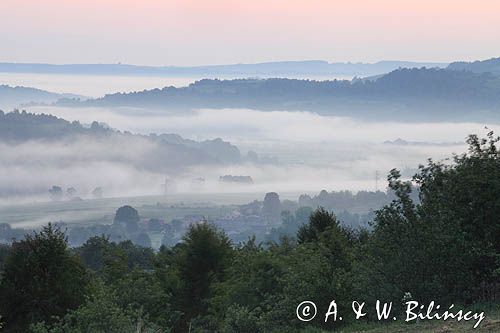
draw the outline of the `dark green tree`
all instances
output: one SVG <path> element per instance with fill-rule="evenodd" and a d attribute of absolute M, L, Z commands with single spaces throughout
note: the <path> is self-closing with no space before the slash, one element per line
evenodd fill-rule
<path fill-rule="evenodd" d="M 423 301 L 439 298 L 443 300 L 468 302 L 482 299 L 489 300 L 498 292 L 498 284 L 500 261 L 500 203 L 498 199 L 500 191 L 500 153 L 496 145 L 499 139 L 490 132 L 487 137 L 482 139 L 472 135 L 468 138 L 469 152 L 455 157 L 447 163 L 429 161 L 428 165 L 420 167 L 419 171 L 413 178 L 413 183 L 419 188 L 419 202 L 414 202 L 411 197 L 412 184 L 401 180 L 401 175 L 394 169 L 389 176 L 389 185 L 398 198 L 390 205 L 377 212 L 374 228 L 373 249 L 374 267 L 380 267 L 389 282 L 398 288 L 399 297 L 406 291 L 411 292 L 413 296 Z"/>
<path fill-rule="evenodd" d="M 92 293 L 81 306 L 74 310 L 69 311 L 66 315 L 53 323 L 39 322 L 31 326 L 31 332 L 36 333 L 82 333 L 86 332 L 99 333 L 120 333 L 152 331 L 158 332 L 158 327 L 153 326 L 145 320 L 142 312 L 120 307 L 118 299 L 119 292 L 115 292 L 109 287 L 97 280 L 92 287 Z"/>
<path fill-rule="evenodd" d="M 11 251 L 6 260 L 0 283 L 0 311 L 5 321 L 7 330 L 13 332 L 25 332 L 29 324 L 41 321 L 51 322 L 53 316 L 62 316 L 70 309 L 78 307 L 84 299 L 85 289 L 87 282 L 85 271 L 78 258 L 70 253 L 65 235 L 61 230 L 51 224 L 43 227 L 41 231 L 26 235 L 24 240 L 13 242 Z"/>
<path fill-rule="evenodd" d="M 211 288 L 214 283 L 221 281 L 225 278 L 226 270 L 231 261 L 233 250 L 229 239 L 224 233 L 208 223 L 202 223 L 191 225 L 184 237 L 181 245 L 177 247 L 176 265 L 182 285 L 179 294 L 180 308 L 183 313 L 180 330 L 187 330 L 192 319 L 207 313 L 207 301 L 210 295 Z"/>
<path fill-rule="evenodd" d="M 301 243 L 317 241 L 319 238 L 320 234 L 327 230 L 327 228 L 340 228 L 339 224 L 334 214 L 326 210 L 322 207 L 320 207 L 311 214 L 309 219 L 309 223 L 302 225 L 299 229 L 297 235 L 297 239 L 298 243 Z"/>
<path fill-rule="evenodd" d="M 128 233 L 133 233 L 138 231 L 138 222 L 141 221 L 137 210 L 129 205 L 126 205 L 119 208 L 116 212 L 113 223 L 118 224 L 124 224 Z"/>

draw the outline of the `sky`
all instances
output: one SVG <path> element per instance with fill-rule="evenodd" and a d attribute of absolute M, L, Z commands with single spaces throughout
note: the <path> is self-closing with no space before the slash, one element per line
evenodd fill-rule
<path fill-rule="evenodd" d="M 500 0 L 347 0 L 130 0 L 0 0 L 0 62 L 85 63 L 123 63 L 149 65 L 190 65 L 263 62 L 267 61 L 320 59 L 332 62 L 373 62 L 381 60 L 448 61 L 485 59 L 500 56 Z"/>

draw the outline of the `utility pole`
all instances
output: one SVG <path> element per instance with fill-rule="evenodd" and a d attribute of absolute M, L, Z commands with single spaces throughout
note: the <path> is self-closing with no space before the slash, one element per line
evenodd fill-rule
<path fill-rule="evenodd" d="M 160 185 L 163 187 L 163 195 L 165 195 L 165 196 L 169 193 L 170 187 L 170 178 L 167 176 L 166 175 L 164 183 Z"/>

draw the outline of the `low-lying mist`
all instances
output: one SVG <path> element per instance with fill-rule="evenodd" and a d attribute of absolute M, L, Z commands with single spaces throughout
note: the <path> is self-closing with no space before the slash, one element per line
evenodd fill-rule
<path fill-rule="evenodd" d="M 466 151 L 465 138 L 470 133 L 482 134 L 490 130 L 498 131 L 499 126 L 495 124 L 465 123 L 422 123 L 366 122 L 348 118 L 328 117 L 306 112 L 272 112 L 240 109 L 171 111 L 154 112 L 149 110 L 117 108 L 86 108 L 30 107 L 27 112 L 51 114 L 70 121 L 77 120 L 86 125 L 99 121 L 121 131 L 112 135 L 80 134 L 72 136 L 14 142 L 4 141 L 0 143 L 0 214 L 4 221 L 20 227 L 37 227 L 49 221 L 64 221 L 70 223 L 86 223 L 90 221 L 111 221 L 114 210 L 121 205 L 128 204 L 136 205 L 161 203 L 174 204 L 204 202 L 219 205 L 250 202 L 256 199 L 261 200 L 266 192 L 278 192 L 281 198 L 296 200 L 301 193 L 316 194 L 321 190 L 334 191 L 385 190 L 387 172 L 393 168 L 399 168 L 405 177 L 410 177 L 419 165 L 429 158 L 442 159 Z M 154 133 L 177 133 L 183 137 L 201 141 L 219 137 L 237 146 L 241 153 L 241 159 L 220 161 L 202 153 L 206 146 L 193 143 L 195 148 L 169 143 L 146 136 L 126 134 L 122 131 L 145 134 Z M 62 189 L 61 202 L 42 204 L 55 198 L 48 191 L 54 185 Z M 220 176 L 250 176 L 252 181 L 221 181 Z M 99 187 L 105 200 L 86 200 L 99 198 L 92 192 Z M 229 148 L 220 142 L 215 147 L 215 151 L 222 147 Z M 37 205 L 34 201 L 44 205 L 42 210 Z M 18 115 L 30 121 L 29 116 Z M 76 192 L 68 193 L 72 187 Z"/>
<path fill-rule="evenodd" d="M 112 127 L 122 130 L 141 133 L 175 133 L 194 139 L 203 139 L 220 137 L 233 143 L 257 142 L 306 142 L 315 143 L 344 141 L 350 143 L 361 142 L 378 143 L 399 138 L 413 142 L 440 143 L 450 143 L 463 142 L 467 134 L 484 131 L 485 125 L 492 129 L 499 128 L 498 124 L 491 124 L 467 122 L 450 122 L 408 123 L 401 122 L 396 119 L 392 122 L 361 121 L 353 118 L 324 116 L 309 112 L 263 111 L 243 109 L 210 109 L 178 111 L 153 111 L 129 108 L 75 108 L 53 107 L 33 107 L 28 110 L 37 113 L 49 113 L 68 120 L 77 120 L 83 123 L 90 123 L 95 120 L 106 123 Z"/>
<path fill-rule="evenodd" d="M 185 113 L 159 112 L 131 109 L 35 107 L 27 111 L 38 113 L 49 113 L 68 120 L 89 123 L 96 120 L 117 129 L 140 133 L 176 133 L 188 138 L 199 140 L 220 137 L 239 147 L 243 155 L 250 151 L 258 152 L 259 162 L 246 161 L 238 163 L 188 165 L 173 173 L 147 168 L 144 161 L 157 151 L 151 142 L 116 140 L 93 142 L 85 139 L 68 142 L 30 142 L 14 146 L 7 144 L 0 145 L 3 158 L 0 163 L 2 182 L 6 188 L 42 190 L 54 185 L 76 188 L 82 197 L 87 197 L 94 187 L 103 187 L 107 196 L 156 195 L 166 192 L 175 193 L 244 193 L 274 191 L 284 193 L 316 192 L 322 189 L 333 190 L 364 190 L 385 189 L 385 175 L 392 168 L 400 168 L 408 177 L 420 163 L 425 163 L 428 158 L 440 159 L 465 151 L 465 137 L 471 133 L 484 133 L 486 124 L 472 123 L 424 123 L 362 122 L 349 118 L 327 117 L 307 112 L 268 112 L 235 109 L 186 111 Z M 223 183 L 218 178 L 224 175 L 242 175 L 252 177 L 254 183 Z M 497 124 L 488 124 L 488 129 L 499 129 Z"/>

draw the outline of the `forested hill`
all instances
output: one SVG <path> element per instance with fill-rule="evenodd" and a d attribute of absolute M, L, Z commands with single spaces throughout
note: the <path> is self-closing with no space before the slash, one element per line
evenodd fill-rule
<path fill-rule="evenodd" d="M 80 98 L 82 97 L 77 95 L 71 94 L 60 94 L 34 88 L 26 87 L 13 87 L 6 85 L 0 85 L 0 109 L 8 109 L 12 108 L 17 107 L 22 104 L 32 103 L 51 103 L 55 102 L 59 99 L 64 98 Z"/>
<path fill-rule="evenodd" d="M 466 62 L 454 62 L 449 65 L 446 69 L 464 71 L 469 71 L 477 73 L 486 73 L 488 72 L 498 76 L 500 76 L 500 57 L 496 58 L 492 58 L 487 60 L 482 61 Z"/>
<path fill-rule="evenodd" d="M 50 115 L 41 114 L 41 115 L 17 111 L 6 113 L 0 111 L 0 143 L 5 142 L 12 144 L 25 143 L 34 140 L 51 143 L 63 141 L 73 145 L 77 142 L 89 143 L 94 141 L 101 142 L 100 146 L 105 147 L 110 145 L 123 150 L 123 154 L 127 156 L 127 150 L 131 147 L 144 147 L 144 154 L 148 154 L 141 162 L 153 169 L 160 169 L 167 166 L 174 168 L 200 163 L 228 163 L 239 162 L 241 158 L 239 148 L 219 138 L 200 142 L 183 138 L 176 134 L 160 134 L 142 135 L 114 130 L 103 124 L 94 122 L 89 126 L 85 126 L 77 122 L 72 122 Z M 110 156 L 121 155 L 117 152 L 110 152 Z M 74 155 L 79 155 L 77 150 Z M 137 156 L 131 159 L 135 160 Z"/>
<path fill-rule="evenodd" d="M 107 95 L 102 98 L 85 101 L 62 100 L 57 103 L 61 105 L 98 106 L 125 106 L 169 108 L 251 108 L 267 110 L 306 110 L 319 112 L 325 114 L 359 116 L 367 118 L 387 118 L 404 120 L 419 119 L 443 119 L 448 120 L 452 117 L 472 119 L 479 118 L 499 118 L 495 111 L 500 105 L 500 79 L 490 74 L 480 74 L 464 71 L 456 71 L 433 68 L 401 69 L 389 73 L 375 80 L 342 80 L 324 81 L 285 79 L 268 79 L 202 80 L 182 88 L 169 87 L 130 93 L 120 93 Z"/>

